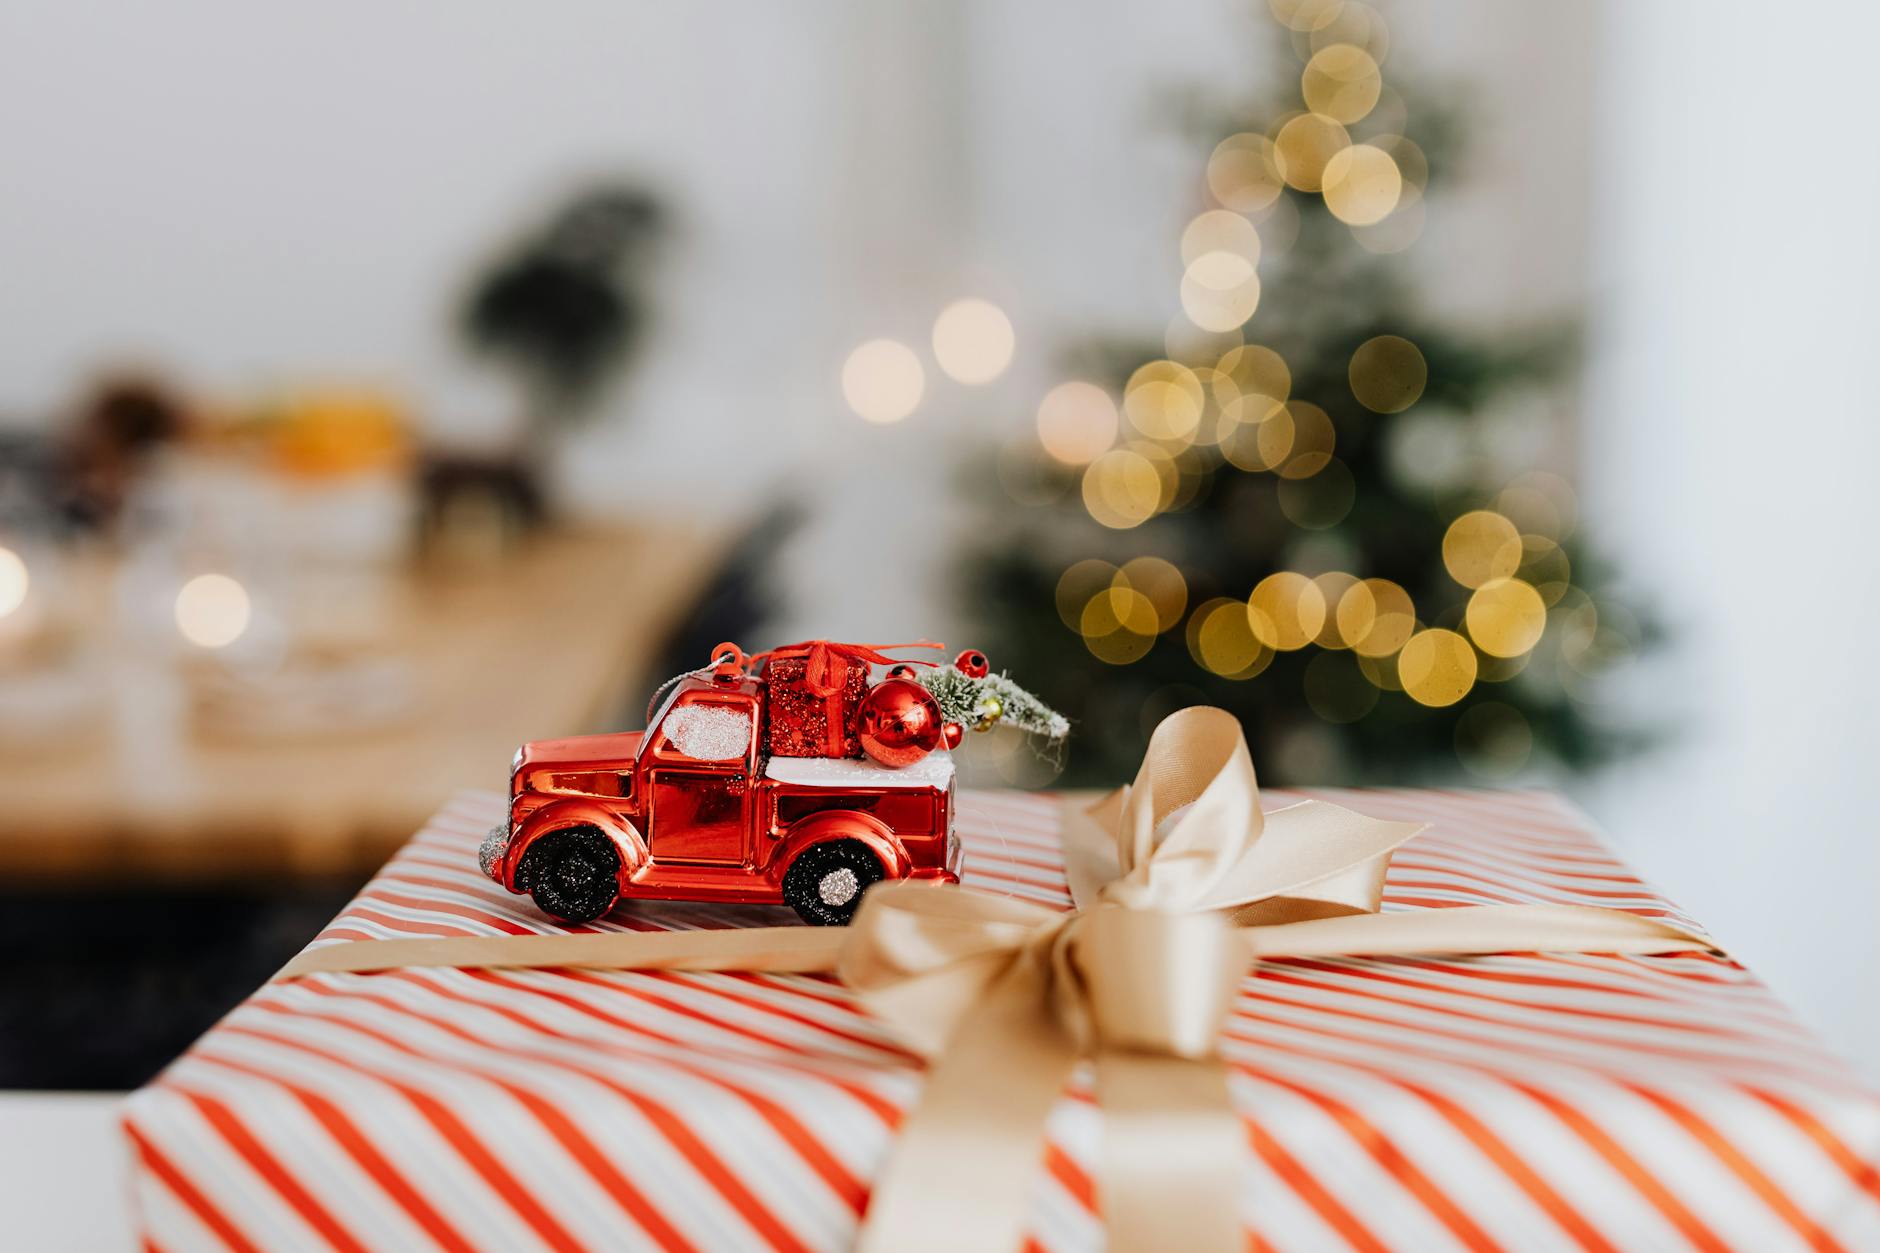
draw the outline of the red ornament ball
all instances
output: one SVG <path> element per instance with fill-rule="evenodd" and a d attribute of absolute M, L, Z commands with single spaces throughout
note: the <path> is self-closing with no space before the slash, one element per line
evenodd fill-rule
<path fill-rule="evenodd" d="M 985 678 L 989 672 L 989 663 L 985 654 L 979 650 L 970 649 L 960 652 L 954 663 L 956 669 L 967 676 L 976 679 Z"/>
<path fill-rule="evenodd" d="M 887 672 L 887 678 L 912 678 L 915 673 L 915 667 L 907 663 L 901 663 L 891 666 Z"/>
<path fill-rule="evenodd" d="M 864 752 L 875 761 L 885 766 L 902 767 L 920 760 L 943 742 L 942 714 L 933 696 L 920 684 L 910 679 L 890 677 L 876 684 L 866 692 L 859 703 L 856 718 L 856 732 Z"/>
<path fill-rule="evenodd" d="M 955 722 L 947 722 L 942 725 L 942 741 L 948 750 L 956 749 L 963 740 L 964 728 L 962 724 Z"/>

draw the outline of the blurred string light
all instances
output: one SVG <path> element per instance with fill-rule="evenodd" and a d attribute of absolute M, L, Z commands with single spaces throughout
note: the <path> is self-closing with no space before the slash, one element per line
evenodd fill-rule
<path fill-rule="evenodd" d="M 1270 664 L 1275 653 L 1256 638 L 1251 628 L 1246 603 L 1225 598 L 1214 598 L 1197 607 L 1189 620 L 1186 637 L 1191 656 L 1203 668 L 1223 677 L 1238 680 L 1252 679 Z"/>
<path fill-rule="evenodd" d="M 971 385 L 985 384 L 1001 376 L 1012 362 L 1015 349 L 1015 336 L 1011 322 L 1000 308 L 985 299 L 969 298 L 950 303 L 937 317 L 931 336 L 935 357 L 942 370 L 955 381 Z"/>
<path fill-rule="evenodd" d="M 1327 28 L 1336 20 L 1346 4 L 1346 0 L 1268 0 L 1274 17 L 1291 30 L 1299 32 L 1311 32 Z"/>
<path fill-rule="evenodd" d="M 1293 651 L 1303 648 L 1317 636 L 1323 626 L 1327 611 L 1323 593 L 1311 578 L 1297 572 L 1283 571 L 1268 576 L 1255 587 L 1247 602 L 1247 617 L 1251 633 L 1266 647 L 1279 651 Z"/>
<path fill-rule="evenodd" d="M 1539 592 L 1530 584 L 1517 578 L 1499 578 L 1484 584 L 1474 591 L 1466 605 L 1465 620 L 1469 636 L 1480 650 L 1497 658 L 1515 658 L 1530 651 L 1540 640 L 1546 621 L 1546 607 Z"/>
<path fill-rule="evenodd" d="M 1248 132 L 1230 136 L 1217 144 L 1206 165 L 1206 179 L 1211 195 L 1226 209 L 1245 214 L 1263 211 L 1279 201 L 1285 182 L 1280 170 L 1274 141 L 1266 135 Z"/>
<path fill-rule="evenodd" d="M 1413 635 L 1397 656 L 1397 672 L 1405 693 L 1418 703 L 1433 707 L 1453 705 L 1466 696 L 1475 683 L 1478 667 L 1475 650 L 1467 639 L 1453 631 L 1442 628 L 1428 628 Z"/>
<path fill-rule="evenodd" d="M 852 410 L 865 420 L 880 424 L 897 422 L 909 416 L 919 405 L 925 386 L 924 371 L 918 357 L 910 347 L 896 340 L 881 338 L 865 342 L 853 350 L 844 363 L 841 377 L 843 393 Z"/>
<path fill-rule="evenodd" d="M 1261 287 L 1256 268 L 1262 251 L 1258 230 L 1247 218 L 1226 210 L 1211 210 L 1198 215 L 1183 232 L 1180 246 L 1184 267 L 1179 294 L 1185 315 L 1200 329 L 1216 333 L 1231 333 L 1251 318 L 1258 304 Z"/>
<path fill-rule="evenodd" d="M 1185 446 L 1192 442 L 1204 410 L 1205 392 L 1194 370 L 1173 361 L 1162 359 L 1146 363 L 1134 372 L 1125 387 L 1123 409 L 1135 429 L 1151 439 L 1172 441 Z"/>
<path fill-rule="evenodd" d="M 0 618 L 7 617 L 21 608 L 28 596 L 31 582 L 28 567 L 21 556 L 9 548 L 0 546 Z"/>
<path fill-rule="evenodd" d="M 1345 125 L 1355 124 L 1369 114 L 1378 101 L 1383 84 L 1379 66 L 1367 50 L 1350 43 L 1338 42 L 1326 45 L 1313 54 L 1302 71 L 1301 90 L 1307 109 Z"/>
<path fill-rule="evenodd" d="M 1486 510 L 1478 510 L 1463 514 L 1451 523 L 1442 542 L 1443 563 L 1453 579 L 1464 587 L 1479 588 L 1493 581 L 1510 577 L 1518 571 L 1524 552 L 1521 536 L 1514 524 L 1501 514 Z"/>
<path fill-rule="evenodd" d="M 1119 433 L 1119 413 L 1115 403 L 1104 389 L 1087 381 L 1067 381 L 1051 389 L 1040 402 L 1036 417 L 1039 442 L 1052 458 L 1071 466 L 1087 465 L 1112 447 Z"/>
<path fill-rule="evenodd" d="M 1109 450 L 1090 464 L 1083 475 L 1082 490 L 1086 509 L 1098 524 L 1115 529 L 1128 529 L 1139 525 L 1156 514 L 1164 498 L 1165 479 L 1163 473 L 1140 446 Z"/>
<path fill-rule="evenodd" d="M 248 630 L 253 610 L 247 590 L 235 579 L 222 573 L 206 573 L 191 578 L 180 588 L 174 603 L 175 622 L 182 636 L 192 644 L 207 649 L 219 649 L 234 643 Z"/>
<path fill-rule="evenodd" d="M 1332 16 L 1307 32 L 1307 49 L 1316 54 L 1334 45 L 1349 44 L 1361 49 L 1380 67 L 1388 57 L 1390 44 L 1388 27 L 1381 13 L 1361 0 L 1347 0 L 1337 6 Z"/>
<path fill-rule="evenodd" d="M 1334 156 L 1350 144 L 1348 132 L 1336 119 L 1320 113 L 1307 112 L 1294 115 L 1281 126 L 1273 138 L 1275 159 L 1279 173 L 1287 184 L 1301 191 L 1318 193 L 1322 188 L 1326 168 Z"/>
<path fill-rule="evenodd" d="M 1324 201 L 1333 215 L 1352 226 L 1371 226 L 1383 220 L 1395 210 L 1402 195 L 1403 185 L 1400 171 L 1388 153 L 1371 144 L 1357 144 L 1340 149 L 1327 162 L 1322 175 Z"/>
<path fill-rule="evenodd" d="M 1426 388 L 1428 376 L 1427 364 L 1420 350 L 1407 339 L 1394 335 L 1380 335 L 1366 341 L 1353 352 L 1348 369 L 1348 381 L 1354 397 L 1366 408 L 1381 414 L 1400 413 L 1415 404 Z"/>

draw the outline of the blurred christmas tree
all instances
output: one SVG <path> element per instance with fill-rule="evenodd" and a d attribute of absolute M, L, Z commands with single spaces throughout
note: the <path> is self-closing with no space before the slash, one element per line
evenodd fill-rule
<path fill-rule="evenodd" d="M 1078 354 L 1078 378 L 1051 389 L 1038 408 L 1036 440 L 1001 457 L 1002 499 L 970 566 L 986 649 L 1077 723 L 1064 782 L 1112 781 L 1132 773 L 1152 725 L 1175 707 L 1207 701 L 1239 714 L 1267 781 L 1381 783 L 1462 775 L 1501 780 L 1532 766 L 1587 767 L 1640 741 L 1597 715 L 1594 680 L 1648 632 L 1603 590 L 1599 568 L 1575 540 L 1575 495 L 1563 479 L 1536 469 L 1553 425 L 1544 400 L 1574 359 L 1566 330 L 1468 332 L 1439 324 L 1423 308 L 1403 252 L 1419 235 L 1428 199 L 1455 166 L 1466 119 L 1431 102 L 1411 117 L 1404 92 L 1384 82 L 1388 35 L 1378 12 L 1354 0 L 1273 0 L 1283 98 L 1262 109 L 1210 110 L 1212 154 L 1196 170 L 1205 199 L 1180 238 L 1182 315 L 1160 344 L 1102 344 Z"/>

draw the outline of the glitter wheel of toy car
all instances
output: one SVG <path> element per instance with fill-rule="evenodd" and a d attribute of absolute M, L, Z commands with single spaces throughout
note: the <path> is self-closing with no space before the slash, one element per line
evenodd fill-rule
<path fill-rule="evenodd" d="M 817 925 L 845 925 L 852 919 L 867 888 L 885 877 L 883 867 L 874 852 L 860 839 L 838 839 L 812 845 L 800 852 L 786 871 L 782 883 L 783 899 L 807 922 Z"/>
<path fill-rule="evenodd" d="M 596 826 L 575 826 L 545 834 L 527 849 L 516 874 L 517 887 L 528 890 L 539 908 L 551 915 L 573 923 L 592 921 L 608 912 L 618 898 L 619 854 L 612 841 Z"/>

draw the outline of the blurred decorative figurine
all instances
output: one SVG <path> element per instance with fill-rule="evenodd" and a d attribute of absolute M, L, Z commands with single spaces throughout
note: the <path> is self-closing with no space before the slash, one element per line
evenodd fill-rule
<path fill-rule="evenodd" d="M 531 742 L 519 749 L 511 771 L 509 820 L 491 831 L 479 854 L 483 871 L 512 892 L 528 893 L 545 912 L 573 923 L 597 919 L 622 898 L 788 904 L 808 923 L 837 926 L 850 921 L 867 886 L 888 878 L 957 882 L 961 854 L 953 822 L 954 767 L 948 750 L 961 740 L 965 721 L 984 727 L 999 720 L 1061 740 L 1067 723 L 969 651 L 950 668 L 895 661 L 882 648 L 938 648 L 931 644 L 872 646 L 817 640 L 748 656 L 732 644 L 719 645 L 710 664 L 672 679 L 656 694 L 646 730 Z M 892 674 L 874 681 L 876 666 L 894 666 Z"/>

